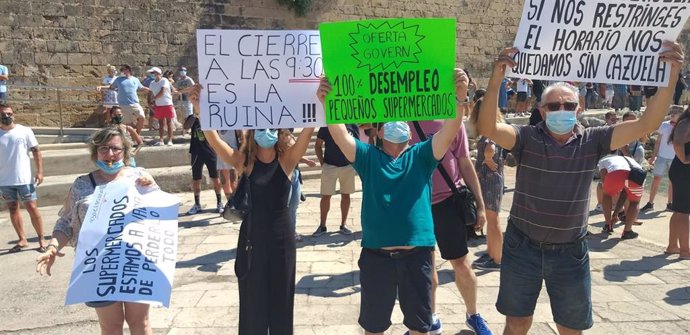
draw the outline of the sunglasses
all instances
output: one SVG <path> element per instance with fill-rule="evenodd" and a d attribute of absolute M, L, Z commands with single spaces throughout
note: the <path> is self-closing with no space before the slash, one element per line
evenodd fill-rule
<path fill-rule="evenodd" d="M 574 111 L 578 108 L 578 103 L 576 102 L 566 102 L 562 103 L 558 102 L 553 102 L 549 103 L 546 103 L 541 106 L 545 107 L 549 111 L 557 111 L 561 110 L 561 105 L 565 111 Z"/>

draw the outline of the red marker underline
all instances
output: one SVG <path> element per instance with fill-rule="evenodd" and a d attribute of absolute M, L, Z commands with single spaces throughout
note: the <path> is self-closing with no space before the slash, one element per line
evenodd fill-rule
<path fill-rule="evenodd" d="M 303 78 L 305 79 L 298 78 L 294 78 L 287 81 L 290 83 L 316 83 L 320 82 L 320 79 L 318 78 Z"/>

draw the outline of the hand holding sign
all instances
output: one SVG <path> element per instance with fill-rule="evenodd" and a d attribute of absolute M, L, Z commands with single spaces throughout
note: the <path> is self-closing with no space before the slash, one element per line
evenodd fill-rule
<path fill-rule="evenodd" d="M 469 82 L 469 78 L 463 69 L 457 68 L 456 67 L 454 77 L 455 81 L 456 93 L 457 101 L 462 102 L 466 101 L 467 97 Z"/>
<path fill-rule="evenodd" d="M 683 49 L 680 44 L 676 42 L 668 41 L 664 41 L 662 45 L 664 51 L 660 52 L 660 59 L 667 62 L 671 63 L 672 68 L 675 74 L 681 71 L 684 61 L 684 53 Z"/>

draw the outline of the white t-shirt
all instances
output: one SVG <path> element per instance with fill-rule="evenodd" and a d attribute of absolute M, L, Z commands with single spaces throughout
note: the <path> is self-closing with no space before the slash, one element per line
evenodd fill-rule
<path fill-rule="evenodd" d="M 656 131 L 660 134 L 657 139 L 660 143 L 658 154 L 657 156 L 666 159 L 673 159 L 675 156 L 675 152 L 673 148 L 673 145 L 668 143 L 669 138 L 671 133 L 673 129 L 673 125 L 671 125 L 670 121 L 666 121 L 661 124 L 661 127 Z"/>
<path fill-rule="evenodd" d="M 167 88 L 163 94 L 155 101 L 156 106 L 166 106 L 173 105 L 171 86 L 169 82 L 166 78 L 161 78 L 161 80 L 157 82 L 155 80 L 151 82 L 149 88 L 154 96 L 158 94 L 161 89 Z"/>
<path fill-rule="evenodd" d="M 609 173 L 622 170 L 626 171 L 630 171 L 630 165 L 625 161 L 627 160 L 634 167 L 641 168 L 639 164 L 631 157 L 617 155 L 615 154 L 610 154 L 601 159 L 598 164 L 598 170 L 606 169 Z"/>
<path fill-rule="evenodd" d="M 517 92 L 528 92 L 529 90 L 529 84 L 527 80 L 525 79 L 519 79 L 517 83 Z"/>
<path fill-rule="evenodd" d="M 32 130 L 16 123 L 14 128 L 8 131 L 0 129 L 0 186 L 12 186 L 32 184 L 31 158 L 28 150 L 39 145 Z"/>

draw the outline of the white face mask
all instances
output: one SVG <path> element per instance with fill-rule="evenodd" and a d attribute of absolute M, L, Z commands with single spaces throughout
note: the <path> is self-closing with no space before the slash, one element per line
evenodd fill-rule
<path fill-rule="evenodd" d="M 406 122 L 397 121 L 399 122 L 389 122 L 383 125 L 384 135 L 384 140 L 394 143 L 398 144 L 408 142 L 410 137 L 410 132 L 409 127 Z"/>

